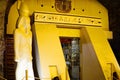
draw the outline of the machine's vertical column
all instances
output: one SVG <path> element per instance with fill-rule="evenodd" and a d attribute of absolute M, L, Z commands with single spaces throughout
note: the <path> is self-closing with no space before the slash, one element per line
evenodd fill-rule
<path fill-rule="evenodd" d="M 81 66 L 82 80 L 112 80 L 113 77 L 112 76 L 114 72 L 116 72 L 118 76 L 120 72 L 119 70 L 119 66 L 114 55 L 114 53 L 113 53 L 111 48 L 109 44 L 104 30 L 101 29 L 103 28 L 97 27 L 85 27 L 87 28 L 82 28 L 81 31 L 81 39 L 82 49 L 81 58 L 80 58 L 82 62 L 81 61 Z M 113 68 L 111 73 L 111 66 L 114 66 L 114 70 Z M 112 65 L 108 65 L 109 62 Z"/>

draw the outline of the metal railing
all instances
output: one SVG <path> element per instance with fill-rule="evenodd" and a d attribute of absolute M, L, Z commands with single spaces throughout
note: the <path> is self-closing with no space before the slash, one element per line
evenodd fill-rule
<path fill-rule="evenodd" d="M 111 80 L 120 80 L 118 77 L 117 71 L 116 73 L 115 70 L 116 72 L 115 67 L 113 63 L 108 63 L 106 64 L 110 65 L 110 75 L 112 75 L 108 78 Z"/>
<path fill-rule="evenodd" d="M 34 77 L 28 76 L 28 70 L 26 70 L 25 73 L 25 78 L 24 76 L 22 80 L 25 80 L 23 79 L 28 80 L 30 79 L 28 78 L 35 78 L 35 80 L 40 80 L 40 78 L 38 77 Z"/>

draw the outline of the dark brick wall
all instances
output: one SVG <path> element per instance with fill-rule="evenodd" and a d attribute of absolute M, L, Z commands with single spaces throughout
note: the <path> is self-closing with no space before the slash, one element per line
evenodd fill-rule
<path fill-rule="evenodd" d="M 8 0 L 0 0 L 0 75 L 3 75 L 3 56 L 5 48 L 4 35 L 4 18 L 5 12 L 7 1 Z"/>

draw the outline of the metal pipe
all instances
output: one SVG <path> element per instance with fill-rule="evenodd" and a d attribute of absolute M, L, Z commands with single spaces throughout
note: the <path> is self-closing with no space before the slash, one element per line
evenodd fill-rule
<path fill-rule="evenodd" d="M 26 75 L 26 80 L 28 80 L 28 70 L 25 71 Z"/>

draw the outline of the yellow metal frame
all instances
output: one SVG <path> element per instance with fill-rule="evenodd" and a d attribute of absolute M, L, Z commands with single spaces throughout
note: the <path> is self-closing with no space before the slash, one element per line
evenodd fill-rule
<path fill-rule="evenodd" d="M 113 71 L 118 72 L 116 73 L 120 76 L 120 69 L 118 64 L 107 40 L 107 39 L 112 38 L 112 32 L 109 31 L 108 13 L 106 8 L 100 4 L 97 0 L 76 0 L 72 1 L 72 10 L 68 13 L 61 13 L 57 12 L 55 8 L 53 7 L 54 8 L 50 7 L 55 5 L 54 4 L 55 0 L 28 0 L 24 0 L 24 4 L 25 2 L 28 6 L 30 10 L 30 14 L 32 17 L 33 12 L 42 12 L 60 14 L 61 16 L 64 15 L 73 15 L 89 17 L 93 17 L 100 18 L 101 20 L 101 27 L 96 27 L 81 25 L 76 26 L 75 24 L 71 25 L 65 24 L 62 22 L 64 24 L 49 23 L 45 22 L 47 21 L 39 22 L 34 22 L 34 24 L 32 27 L 33 32 L 34 40 L 36 44 L 35 47 L 37 58 L 37 67 L 39 71 L 39 75 L 41 79 L 42 80 L 51 80 L 50 75 L 49 69 L 49 65 L 56 65 L 58 69 L 58 73 L 60 74 L 62 80 L 66 80 L 66 66 L 61 45 L 59 38 L 60 37 L 80 37 L 81 41 L 81 64 L 80 68 L 81 70 L 81 80 L 95 80 L 99 78 L 99 79 L 106 80 L 112 80 L 112 75 L 111 69 L 110 71 L 111 66 L 107 66 L 108 64 L 109 63 L 113 65 L 114 66 Z M 12 6 L 9 13 L 8 18 L 7 30 L 7 34 L 13 34 L 15 27 L 16 29 L 16 24 L 18 16 L 19 16 L 18 13 L 19 6 L 17 4 L 17 0 Z M 94 70 L 100 70 L 99 71 L 97 74 L 94 73 L 94 71 L 90 75 L 92 67 L 92 66 L 97 69 Z M 68 73 L 67 74 L 67 80 L 70 80 Z M 95 64 L 96 65 L 92 65 L 92 60 Z M 89 56 L 86 56 L 86 54 L 89 54 Z M 44 6 L 39 6 L 42 5 Z M 87 72 L 85 71 L 88 70 Z M 93 75 L 98 75 L 96 76 Z"/>

